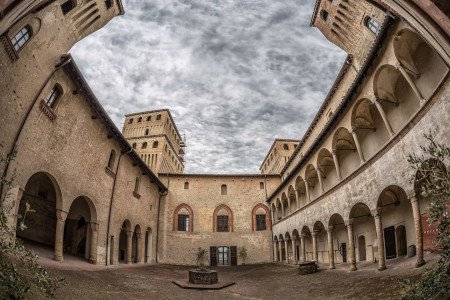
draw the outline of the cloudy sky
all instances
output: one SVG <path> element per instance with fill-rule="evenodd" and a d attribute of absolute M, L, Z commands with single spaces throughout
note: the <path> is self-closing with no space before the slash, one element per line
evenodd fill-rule
<path fill-rule="evenodd" d="M 314 0 L 123 0 L 126 14 L 113 20 L 104 28 L 77 44 L 71 52 L 93 90 L 118 127 L 122 128 L 124 115 L 129 113 L 162 108 L 169 108 L 181 133 L 187 134 L 187 173 L 259 173 L 258 169 L 274 138 L 300 139 L 311 121 L 332 84 L 345 58 L 345 53 L 327 41 L 317 29 L 309 27 Z"/>

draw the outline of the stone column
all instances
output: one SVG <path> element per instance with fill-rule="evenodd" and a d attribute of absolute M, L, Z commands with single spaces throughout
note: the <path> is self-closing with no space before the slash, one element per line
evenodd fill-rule
<path fill-rule="evenodd" d="M 129 230 L 127 230 L 126 233 L 127 237 L 126 254 L 126 264 L 131 264 L 132 262 L 132 243 L 133 231 Z"/>
<path fill-rule="evenodd" d="M 394 135 L 394 132 L 392 128 L 384 110 L 379 102 L 378 98 L 377 100 L 376 98 L 373 102 L 381 116 L 384 123 L 391 137 Z"/>
<path fill-rule="evenodd" d="M 355 247 L 354 243 L 353 224 L 352 226 L 353 221 L 351 218 L 346 225 L 347 227 L 348 235 L 349 255 L 350 260 L 351 264 L 351 269 L 349 270 L 353 271 L 357 270 L 356 263 Z"/>
<path fill-rule="evenodd" d="M 142 263 L 142 234 L 140 233 L 136 233 L 136 249 L 137 263 Z"/>
<path fill-rule="evenodd" d="M 377 251 L 378 261 L 378 270 L 381 271 L 385 270 L 386 268 L 385 256 L 384 249 L 384 240 L 382 224 L 381 215 L 381 208 L 378 208 L 372 212 L 373 217 L 374 216 L 376 231 L 378 247 Z"/>
<path fill-rule="evenodd" d="M 316 170 L 318 177 L 319 184 L 320 190 L 321 193 L 325 192 L 324 191 L 322 179 L 321 173 L 318 167 L 317 166 L 317 170 Z"/>
<path fill-rule="evenodd" d="M 410 199 L 412 207 L 414 222 L 415 226 L 416 244 L 416 267 L 424 266 L 425 262 L 425 261 L 423 257 L 423 234 L 421 221 L 421 217 L 419 204 L 417 196 L 413 194 Z"/>
<path fill-rule="evenodd" d="M 277 242 L 274 241 L 273 244 L 273 250 L 274 252 L 273 257 L 273 261 L 276 262 L 278 261 L 278 255 L 277 246 Z"/>
<path fill-rule="evenodd" d="M 353 131 L 351 132 L 356 146 L 359 157 L 360 157 L 361 163 L 364 163 L 365 161 L 365 159 L 360 145 L 358 137 L 355 130 L 351 130 Z"/>
<path fill-rule="evenodd" d="M 97 262 L 97 254 L 98 234 L 98 229 L 99 225 L 97 223 L 91 222 L 90 225 L 91 234 L 90 239 L 91 237 L 90 246 L 90 250 L 89 263 L 94 264 L 98 263 Z"/>
<path fill-rule="evenodd" d="M 303 233 L 300 237 L 301 241 L 301 246 L 300 244 L 301 248 L 301 262 L 305 262 L 306 260 L 306 251 L 305 240 L 305 236 Z"/>
<path fill-rule="evenodd" d="M 279 248 L 279 262 L 283 262 L 282 255 L 282 241 L 279 241 L 279 246 L 278 244 Z"/>
<path fill-rule="evenodd" d="M 337 157 L 337 153 L 336 150 L 333 150 L 332 152 L 333 160 L 334 162 L 337 175 L 339 181 L 342 180 L 341 174 L 340 167 Z"/>
<path fill-rule="evenodd" d="M 317 238 L 318 233 L 317 231 L 313 231 L 312 234 L 313 253 L 313 261 L 319 262 L 318 261 L 318 255 Z"/>
<path fill-rule="evenodd" d="M 292 252 L 292 264 L 296 265 L 295 264 L 297 263 L 296 252 L 296 241 L 293 237 L 291 240 Z"/>
<path fill-rule="evenodd" d="M 288 265 L 289 263 L 289 256 L 288 245 L 288 241 L 287 239 L 284 241 L 285 245 L 285 261 Z"/>
<path fill-rule="evenodd" d="M 409 73 L 400 65 L 397 68 L 405 78 L 413 90 L 416 95 L 420 100 L 420 105 L 423 105 L 426 101 L 426 100 L 422 95 L 418 88 L 412 79 Z"/>
<path fill-rule="evenodd" d="M 309 203 L 311 199 L 310 198 L 309 187 L 308 182 L 309 181 L 305 180 L 305 186 L 306 194 L 307 202 Z"/>
<path fill-rule="evenodd" d="M 334 226 L 330 226 L 328 227 L 327 236 L 328 240 L 329 256 L 328 254 L 329 262 L 329 269 L 335 269 L 334 256 L 334 249 L 332 232 L 334 228 Z"/>
<path fill-rule="evenodd" d="M 281 218 L 284 218 L 285 217 L 284 206 L 283 202 L 281 202 L 281 209 L 282 211 Z"/>
<path fill-rule="evenodd" d="M 56 221 L 55 240 L 55 247 L 54 260 L 59 262 L 63 262 L 63 251 L 64 235 L 64 231 L 65 221 L 67 217 L 68 213 L 64 211 L 58 209 L 56 211 L 57 223 Z"/>

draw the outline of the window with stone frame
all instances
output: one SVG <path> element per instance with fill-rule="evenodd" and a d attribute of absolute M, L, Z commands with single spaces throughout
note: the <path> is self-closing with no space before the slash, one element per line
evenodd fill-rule
<path fill-rule="evenodd" d="M 112 6 L 112 0 L 105 0 L 105 5 L 107 9 L 111 8 Z"/>
<path fill-rule="evenodd" d="M 218 216 L 217 217 L 217 232 L 228 232 L 229 230 L 228 221 L 229 223 L 229 217 L 226 215 L 220 215 Z"/>
<path fill-rule="evenodd" d="M 221 184 L 221 195 L 227 195 L 227 185 L 223 184 L 222 186 Z"/>
<path fill-rule="evenodd" d="M 185 182 L 184 185 L 184 189 L 189 189 L 189 182 Z"/>
<path fill-rule="evenodd" d="M 45 101 L 48 106 L 52 108 L 54 107 L 57 101 L 61 94 L 60 88 L 59 87 L 55 85 L 52 90 L 51 90 L 47 96 Z"/>
<path fill-rule="evenodd" d="M 370 31 L 376 35 L 377 35 L 380 33 L 381 27 L 379 23 L 376 19 L 373 18 L 368 16 L 368 17 L 365 18 L 364 24 Z"/>
<path fill-rule="evenodd" d="M 138 123 L 142 122 L 142 117 L 138 117 L 137 123 L 138 121 Z"/>
<path fill-rule="evenodd" d="M 142 149 L 146 149 L 148 144 L 146 143 L 148 142 L 144 142 L 141 147 Z"/>
<path fill-rule="evenodd" d="M 156 120 L 161 120 L 161 115 L 160 114 L 156 116 Z"/>
<path fill-rule="evenodd" d="M 153 148 L 158 148 L 159 142 L 158 141 L 154 141 L 152 147 Z"/>
<path fill-rule="evenodd" d="M 178 217 L 178 231 L 188 232 L 189 230 L 189 221 L 190 223 L 189 215 L 183 214 L 179 214 Z"/>
<path fill-rule="evenodd" d="M 32 35 L 32 30 L 30 26 L 26 25 L 14 35 L 11 39 L 11 43 L 15 51 L 17 52 L 31 39 Z"/>
<path fill-rule="evenodd" d="M 63 13 L 63 15 L 65 15 L 71 11 L 76 5 L 75 0 L 68 0 L 61 4 L 61 9 Z"/>
<path fill-rule="evenodd" d="M 133 123 L 133 118 L 130 118 L 128 123 L 131 124 Z"/>
<path fill-rule="evenodd" d="M 260 182 L 260 189 L 264 189 L 264 182 Z"/>
<path fill-rule="evenodd" d="M 267 226 L 266 225 L 266 215 L 264 214 L 259 214 L 257 215 L 256 216 L 256 231 L 262 231 L 266 230 Z"/>

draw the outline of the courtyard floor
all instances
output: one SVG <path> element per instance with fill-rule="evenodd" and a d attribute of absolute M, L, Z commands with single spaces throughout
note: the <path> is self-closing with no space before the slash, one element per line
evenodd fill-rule
<path fill-rule="evenodd" d="M 51 249 L 40 249 L 36 251 L 41 255 L 40 262 L 48 269 L 50 274 L 65 277 L 66 285 L 60 288 L 57 293 L 57 299 L 397 299 L 400 293 L 400 289 L 396 279 L 401 278 L 420 276 L 426 267 L 414 268 L 415 258 L 401 258 L 388 261 L 388 269 L 382 272 L 376 270 L 376 264 L 370 262 L 358 263 L 358 270 L 353 272 L 348 271 L 348 264 L 337 265 L 337 270 L 327 270 L 325 265 L 321 265 L 321 270 L 314 274 L 304 276 L 298 275 L 295 267 L 281 264 L 268 264 L 218 268 L 220 281 L 236 281 L 235 285 L 221 290 L 211 291 L 185 290 L 173 284 L 172 280 L 187 279 L 188 267 L 158 264 L 148 265 L 133 265 L 103 266 L 91 265 L 79 258 L 65 255 L 65 263 L 57 263 L 51 259 L 52 255 Z M 427 255 L 428 266 L 437 259 L 437 255 Z"/>

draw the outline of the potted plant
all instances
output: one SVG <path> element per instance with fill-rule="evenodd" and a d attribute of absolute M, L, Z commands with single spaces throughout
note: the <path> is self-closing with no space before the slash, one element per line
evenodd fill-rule
<path fill-rule="evenodd" d="M 207 269 L 205 264 L 203 263 L 205 259 L 207 253 L 206 249 L 199 247 L 196 254 L 196 259 L 197 269 L 201 271 L 206 271 Z"/>
<path fill-rule="evenodd" d="M 248 255 L 247 249 L 245 247 L 241 247 L 239 248 L 239 252 L 238 254 L 240 258 L 241 258 L 243 262 L 242 265 L 245 265 L 245 262 Z"/>

